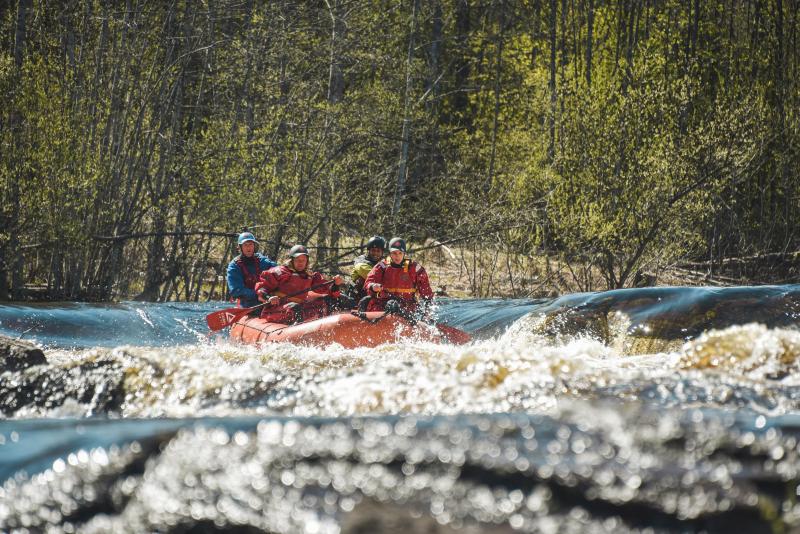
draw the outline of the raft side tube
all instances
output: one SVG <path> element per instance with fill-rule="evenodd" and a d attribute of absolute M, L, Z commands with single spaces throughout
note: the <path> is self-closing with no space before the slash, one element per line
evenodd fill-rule
<path fill-rule="evenodd" d="M 270 322 L 257 317 L 244 317 L 232 325 L 230 335 L 231 340 L 247 343 L 286 342 L 308 345 L 325 345 L 337 343 L 345 348 L 373 347 L 386 343 L 393 343 L 409 337 L 416 339 L 438 343 L 445 342 L 460 344 L 468 342 L 471 336 L 457 329 L 440 325 L 435 329 L 426 326 L 416 326 L 401 318 L 393 315 L 386 316 L 381 312 L 366 312 L 366 318 L 371 320 L 380 319 L 375 323 L 363 320 L 347 311 L 298 324 L 290 325 Z"/>

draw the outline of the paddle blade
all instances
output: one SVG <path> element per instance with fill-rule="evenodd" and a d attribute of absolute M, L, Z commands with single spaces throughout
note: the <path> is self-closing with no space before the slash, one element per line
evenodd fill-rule
<path fill-rule="evenodd" d="M 442 324 L 437 324 L 436 326 L 440 333 L 442 333 L 448 342 L 455 344 L 465 344 L 471 341 L 471 336 L 467 333 L 457 328 Z"/>
<path fill-rule="evenodd" d="M 210 313 L 206 317 L 207 325 L 211 331 L 219 331 L 229 326 L 248 313 L 250 309 L 244 308 L 229 308 Z"/>

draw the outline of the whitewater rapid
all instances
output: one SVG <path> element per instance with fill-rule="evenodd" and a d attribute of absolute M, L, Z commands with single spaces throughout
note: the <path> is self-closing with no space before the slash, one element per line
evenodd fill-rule
<path fill-rule="evenodd" d="M 367 350 L 273 344 L 258 347 L 232 344 L 223 336 L 209 336 L 202 321 L 215 304 L 157 304 L 0 306 L 0 333 L 35 341 L 46 350 L 43 362 L 0 372 L 0 531 L 139 532 L 143 531 L 404 532 L 800 532 L 800 315 L 800 286 L 755 288 L 657 288 L 574 295 L 535 301 L 443 301 L 439 320 L 470 332 L 475 340 L 464 346 L 440 345 L 406 339 Z"/>

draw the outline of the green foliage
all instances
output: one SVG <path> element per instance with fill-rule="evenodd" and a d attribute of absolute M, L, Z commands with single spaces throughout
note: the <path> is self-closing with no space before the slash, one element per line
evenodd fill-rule
<path fill-rule="evenodd" d="M 3 11 L 0 57 L 0 196 L 0 294 L 9 284 L 47 284 L 52 297 L 109 299 L 142 287 L 141 299 L 196 298 L 203 278 L 221 270 L 232 249 L 230 236 L 252 226 L 273 253 L 301 239 L 326 251 L 373 233 L 399 233 L 418 241 L 478 234 L 490 236 L 499 248 L 519 254 L 551 254 L 595 265 L 611 288 L 629 285 L 639 271 L 655 271 L 676 261 L 796 249 L 800 155 L 797 14 L 788 4 L 728 2 L 508 2 L 494 0 L 478 4 L 451 0 L 411 3 L 376 0 L 357 3 L 331 2 L 136 3 L 130 11 L 97 1 L 66 5 L 38 1 L 25 21 L 23 65 L 15 65 L 16 8 Z M 404 121 L 408 127 L 408 156 L 399 212 L 393 213 L 398 189 Z M 17 257 L 30 266 L 20 278 Z"/>

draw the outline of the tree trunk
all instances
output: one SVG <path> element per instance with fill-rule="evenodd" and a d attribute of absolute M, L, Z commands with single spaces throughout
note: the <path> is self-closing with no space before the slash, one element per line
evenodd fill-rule
<path fill-rule="evenodd" d="M 787 126 L 785 105 L 786 91 L 785 76 L 786 61 L 784 43 L 785 39 L 784 26 L 783 0 L 775 0 L 775 34 L 776 38 L 775 47 L 775 106 L 777 117 L 777 131 L 775 135 L 778 144 L 777 148 L 779 155 L 777 161 L 783 205 L 779 211 L 783 213 L 783 228 L 792 227 L 789 208 L 792 202 L 793 192 L 793 187 L 789 178 L 789 161 L 792 150 L 787 141 Z M 788 232 L 782 241 L 789 246 L 792 232 Z"/>
<path fill-rule="evenodd" d="M 174 185 L 177 178 L 173 173 L 176 157 L 185 135 L 183 120 L 183 111 L 187 85 L 186 64 L 192 57 L 173 46 L 167 50 L 167 64 L 175 58 L 184 57 L 182 67 L 175 76 L 174 85 L 170 86 L 172 81 L 166 75 L 163 81 L 160 115 L 164 124 L 163 129 L 165 134 L 159 150 L 159 166 L 151 192 L 152 210 L 154 214 L 152 226 L 153 235 L 148 246 L 147 263 L 144 288 L 138 299 L 148 301 L 157 301 L 161 293 L 161 285 L 167 278 L 166 274 L 172 267 L 164 256 L 165 252 L 164 234 L 168 223 L 168 208 Z M 166 39 L 172 39 L 179 30 L 176 15 L 170 11 Z M 182 40 L 187 50 L 191 47 L 189 23 L 185 22 L 185 32 Z M 191 3 L 186 5 L 185 21 L 191 19 Z"/>
<path fill-rule="evenodd" d="M 430 141 L 430 147 L 428 157 L 428 176 L 432 177 L 441 175 L 445 168 L 445 160 L 440 147 L 440 130 L 441 118 L 439 96 L 440 79 L 442 75 L 441 68 L 441 60 L 444 25 L 441 0 L 434 0 L 434 8 L 431 34 L 429 82 L 426 90 L 430 93 L 428 108 L 428 113 L 431 126 Z M 425 187 L 421 180 L 416 185 L 416 187 Z"/>
<path fill-rule="evenodd" d="M 405 192 L 405 188 L 407 172 L 410 132 L 410 102 L 412 87 L 412 80 L 414 45 L 416 29 L 416 20 L 418 8 L 418 0 L 414 0 L 412 4 L 412 11 L 410 23 L 410 28 L 409 43 L 407 52 L 405 93 L 404 98 L 404 114 L 402 128 L 401 156 L 398 168 L 393 206 L 391 216 L 392 231 L 399 231 L 398 222 L 401 205 Z"/>
<path fill-rule="evenodd" d="M 594 13 L 594 0 L 588 0 L 587 27 L 586 53 L 585 58 L 586 63 L 585 72 L 587 87 L 591 88 L 592 78 L 592 63 L 593 41 Z"/>
<path fill-rule="evenodd" d="M 455 86 L 456 92 L 453 98 L 453 106 L 455 114 L 461 116 L 466 123 L 467 129 L 471 132 L 471 122 L 467 110 L 469 102 L 466 91 L 469 83 L 470 73 L 470 64 L 468 51 L 469 47 L 470 28 L 471 22 L 469 0 L 457 0 L 455 7 L 455 24 L 456 40 L 458 48 L 455 69 Z"/>
<path fill-rule="evenodd" d="M 344 78 L 341 65 L 342 41 L 345 27 L 341 12 L 341 7 L 338 0 L 327 0 L 331 24 L 329 67 L 329 80 L 327 98 L 329 108 L 327 112 L 325 132 L 327 137 L 336 139 L 338 130 L 338 120 L 336 116 L 338 112 L 338 106 L 344 97 Z M 332 166 L 333 171 L 324 173 L 321 195 L 322 204 L 321 208 L 322 212 L 318 232 L 318 242 L 317 262 L 323 265 L 327 260 L 327 247 L 332 245 L 332 234 L 336 234 L 331 227 L 332 222 L 331 218 L 334 186 L 337 182 L 335 174 L 336 166 Z"/>
<path fill-rule="evenodd" d="M 557 43 L 556 39 L 557 19 L 557 0 L 550 0 L 549 40 L 550 42 L 550 55 L 549 68 L 550 74 L 548 88 L 550 95 L 550 112 L 548 118 L 549 139 L 547 152 L 548 162 L 553 163 L 555 154 L 555 123 L 557 104 L 556 81 L 556 49 Z"/>
<path fill-rule="evenodd" d="M 286 119 L 288 111 L 289 93 L 291 86 L 291 82 L 287 72 L 287 68 L 289 60 L 286 54 L 282 53 L 279 58 L 279 87 L 280 91 L 278 103 L 278 111 L 280 117 L 276 132 L 276 146 L 278 151 L 275 161 L 275 173 L 280 183 L 284 181 L 288 162 L 286 155 L 283 141 L 288 133 L 288 127 Z M 269 254 L 274 260 L 279 257 L 284 236 L 289 227 L 291 212 L 286 218 L 283 224 L 278 225 L 272 236 L 273 246 Z M 287 34 L 287 17 L 283 16 L 282 21 L 282 36 Z"/>
<path fill-rule="evenodd" d="M 150 240 L 147 250 L 147 265 L 143 290 L 135 299 L 154 302 L 158 300 L 160 290 L 160 286 L 164 279 L 164 239 L 160 236 L 154 236 Z M 152 232 L 157 233 L 163 233 L 166 228 L 166 222 L 162 210 L 156 210 L 157 215 L 154 219 L 152 226 Z"/>
<path fill-rule="evenodd" d="M 488 194 L 491 188 L 494 177 L 494 171 L 496 155 L 497 141 L 497 136 L 501 98 L 501 90 L 502 86 L 501 82 L 504 41 L 505 21 L 504 4 L 501 3 L 498 10 L 498 41 L 496 47 L 495 69 L 494 90 L 494 106 L 491 139 L 491 150 L 487 177 L 484 186 L 484 194 Z"/>
<path fill-rule="evenodd" d="M 25 152 L 32 147 L 25 147 L 25 136 L 22 131 L 24 119 L 21 111 L 15 107 L 10 114 L 9 126 L 14 144 L 14 153 L 12 161 L 12 171 L 9 177 L 8 190 L 8 205 L 9 213 L 4 217 L 9 236 L 7 245 L 4 249 L 0 249 L 0 300 L 8 297 L 7 275 L 5 271 L 10 270 L 11 279 L 10 296 L 12 300 L 20 300 L 22 296 L 23 282 L 22 274 L 23 264 L 23 259 L 20 247 L 20 230 L 19 226 L 20 212 L 20 185 L 26 178 L 21 175 L 30 173 L 24 164 Z M 13 85 L 19 90 L 27 38 L 27 16 L 32 7 L 32 0 L 19 0 L 16 21 L 14 45 L 14 59 L 15 69 L 14 73 L 17 83 Z"/>
<path fill-rule="evenodd" d="M 186 294 L 185 300 L 189 300 L 189 296 L 190 285 L 188 280 L 187 265 L 185 252 L 185 236 L 182 235 L 184 231 L 184 206 L 179 206 L 175 226 L 177 235 L 173 237 L 170 249 L 170 253 L 165 263 L 166 271 L 165 279 L 166 283 L 162 289 L 159 300 L 163 302 L 168 301 L 173 289 L 177 285 L 177 278 L 182 274 L 186 275 L 187 282 L 184 287 Z"/>

